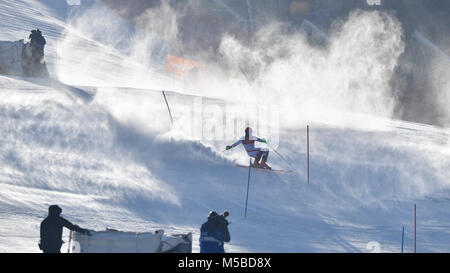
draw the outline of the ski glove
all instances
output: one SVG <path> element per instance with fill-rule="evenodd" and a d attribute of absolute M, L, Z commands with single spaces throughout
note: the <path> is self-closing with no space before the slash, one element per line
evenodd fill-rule
<path fill-rule="evenodd" d="M 266 143 L 267 145 L 267 143 L 266 139 L 262 138 L 261 141 L 262 143 Z"/>
<path fill-rule="evenodd" d="M 226 146 L 226 150 L 229 150 L 233 147 L 230 146 Z"/>

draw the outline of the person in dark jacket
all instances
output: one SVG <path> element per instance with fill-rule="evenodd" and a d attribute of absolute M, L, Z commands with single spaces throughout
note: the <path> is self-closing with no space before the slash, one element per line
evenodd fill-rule
<path fill-rule="evenodd" d="M 73 231 L 79 232 L 90 236 L 89 230 L 81 228 L 65 219 L 60 216 L 62 209 L 57 205 L 51 205 L 49 208 L 49 213 L 48 217 L 44 219 L 41 223 L 40 228 L 40 242 L 39 246 L 43 253 L 59 253 L 62 245 L 62 238 L 63 226 Z"/>
<path fill-rule="evenodd" d="M 36 30 L 32 30 L 30 35 L 29 36 L 30 42 L 33 47 L 37 49 L 43 53 L 44 49 L 45 44 L 46 46 L 46 41 L 42 34 L 42 32 L 38 29 Z"/>
<path fill-rule="evenodd" d="M 45 63 L 44 54 L 44 48 L 46 44 L 46 41 L 39 29 L 35 29 L 37 30 L 32 30 L 29 36 L 30 41 L 26 43 L 22 51 L 22 68 L 23 66 L 25 76 L 30 77 L 40 77 L 45 78 L 50 77 Z"/>
<path fill-rule="evenodd" d="M 32 63 L 41 63 L 41 65 L 44 61 L 44 49 L 46 42 L 45 38 L 42 36 L 42 32 L 38 29 L 36 30 L 32 30 L 30 35 L 29 36 L 31 48 Z"/>
<path fill-rule="evenodd" d="M 230 214 L 226 210 L 222 215 L 218 215 L 214 210 L 209 213 L 208 220 L 201 226 L 200 243 L 200 253 L 225 253 L 224 247 L 224 243 L 230 241 L 230 236 L 228 228 L 228 222 L 225 218 Z"/>

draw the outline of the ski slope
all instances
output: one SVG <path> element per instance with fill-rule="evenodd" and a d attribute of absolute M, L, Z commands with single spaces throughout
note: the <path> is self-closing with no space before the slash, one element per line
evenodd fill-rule
<path fill-rule="evenodd" d="M 131 60 L 114 48 L 103 54 L 107 45 L 72 31 L 65 21 L 70 8 L 59 1 L 17 0 L 0 0 L 0 40 L 15 40 L 26 38 L 30 29 L 39 27 L 47 38 L 46 59 L 51 74 L 62 81 L 0 76 L 0 242 L 0 252 L 38 252 L 39 224 L 47 214 L 48 204 L 59 204 L 63 209 L 63 216 L 82 227 L 98 230 L 109 228 L 137 232 L 164 229 L 166 233 L 194 233 L 193 250 L 198 253 L 199 229 L 210 210 L 229 210 L 231 242 L 225 245 L 226 252 L 370 252 L 372 242 L 378 242 L 380 252 L 400 252 L 402 226 L 405 226 L 405 252 L 414 252 L 414 204 L 417 204 L 417 252 L 450 252 L 450 130 L 431 126 L 349 113 L 339 116 L 344 122 L 328 122 L 307 117 L 302 121 L 294 123 L 287 121 L 280 123 L 277 150 L 292 162 L 292 168 L 271 151 L 268 162 L 276 169 L 293 169 L 292 175 L 252 171 L 251 176 L 247 219 L 244 214 L 248 170 L 236 167 L 235 163 L 248 164 L 248 159 L 241 146 L 227 152 L 222 152 L 228 142 L 220 139 L 208 140 L 191 135 L 185 128 L 185 109 L 196 109 L 199 98 L 203 104 L 226 104 L 223 100 L 195 97 L 178 89 L 173 80 Z M 77 54 L 65 54 L 62 62 L 57 57 L 58 42 L 67 45 L 67 32 L 79 38 L 68 46 L 75 52 L 102 52 L 99 66 L 77 63 Z M 306 124 L 310 125 L 311 179 L 309 185 L 306 179 Z M 176 122 L 172 128 L 161 89 L 178 91 L 166 93 Z M 111 68 L 105 72 L 102 64 Z M 63 233 L 67 242 L 68 230 Z"/>

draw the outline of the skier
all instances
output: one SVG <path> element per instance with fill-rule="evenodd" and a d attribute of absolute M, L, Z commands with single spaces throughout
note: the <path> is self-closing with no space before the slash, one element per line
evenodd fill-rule
<path fill-rule="evenodd" d="M 83 229 L 73 224 L 60 216 L 62 209 L 57 205 L 53 205 L 49 206 L 49 213 L 48 217 L 43 220 L 40 227 L 40 238 L 39 246 L 43 253 L 60 253 L 60 249 L 62 245 L 62 236 L 63 226 L 73 231 L 76 231 L 90 236 L 90 231 L 86 229 Z"/>
<path fill-rule="evenodd" d="M 255 141 L 264 143 L 268 142 L 263 138 L 259 138 L 252 135 L 252 130 L 249 126 L 245 130 L 245 136 L 230 146 L 226 146 L 226 150 L 229 150 L 233 148 L 242 143 L 246 151 L 249 156 L 255 158 L 255 160 L 251 167 L 262 168 L 271 170 L 271 167 L 266 163 L 269 155 L 269 150 L 264 148 L 255 148 Z"/>
<path fill-rule="evenodd" d="M 225 218 L 229 215 L 229 211 L 224 211 L 223 215 L 218 215 L 218 213 L 214 211 L 210 211 L 207 222 L 206 222 L 201 226 L 200 243 L 200 253 L 225 253 L 224 247 L 224 243 L 230 241 L 230 236 L 228 228 L 228 222 Z"/>

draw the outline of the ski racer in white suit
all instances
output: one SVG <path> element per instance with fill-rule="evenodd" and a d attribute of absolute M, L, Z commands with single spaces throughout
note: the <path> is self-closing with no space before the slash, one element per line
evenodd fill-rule
<path fill-rule="evenodd" d="M 242 143 L 246 151 L 249 156 L 255 158 L 253 165 L 256 168 L 260 168 L 271 169 L 271 167 L 266 163 L 269 155 L 269 150 L 264 148 L 259 148 L 255 147 L 255 141 L 266 143 L 268 142 L 265 139 L 256 137 L 252 135 L 252 130 L 249 126 L 245 130 L 245 136 L 243 137 L 235 143 L 230 146 L 225 147 L 227 151 L 237 146 Z"/>

